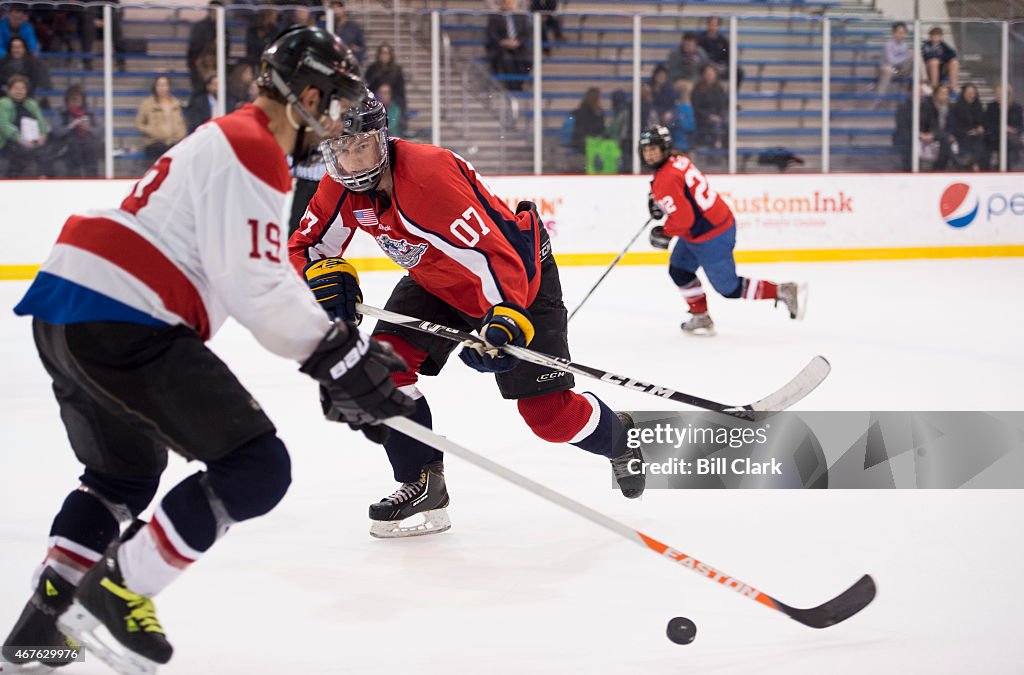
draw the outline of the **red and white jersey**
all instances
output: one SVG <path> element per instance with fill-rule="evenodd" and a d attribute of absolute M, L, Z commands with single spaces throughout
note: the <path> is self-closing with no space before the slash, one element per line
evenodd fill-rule
<path fill-rule="evenodd" d="M 710 186 L 707 179 L 685 155 L 672 156 L 655 172 L 651 185 L 651 193 L 667 215 L 664 225 L 665 235 L 682 237 L 690 242 L 702 242 L 717 236 L 733 225 L 734 217 L 729 207 Z"/>
<path fill-rule="evenodd" d="M 296 278 L 285 257 L 286 226 L 279 225 L 291 181 L 285 156 L 268 127 L 269 120 L 263 111 L 252 105 L 207 123 L 162 156 L 134 187 L 119 208 L 74 215 L 66 222 L 52 251 L 16 312 L 59 324 L 93 321 L 115 321 L 156 325 L 186 324 L 208 340 L 230 316 L 242 323 L 269 351 L 301 361 L 308 356 L 326 333 L 330 323 L 305 284 Z"/>
<path fill-rule="evenodd" d="M 392 199 L 380 194 L 350 192 L 328 175 L 322 179 L 301 223 L 289 242 L 289 256 L 298 272 L 311 260 L 342 256 L 357 228 L 373 236 L 382 250 L 426 290 L 467 315 L 481 318 L 491 307 L 505 301 L 527 308 L 536 296 L 540 283 L 539 244 L 541 222 L 531 211 L 515 214 L 483 183 L 470 163 L 448 150 L 434 146 L 393 139 L 389 141 L 393 184 Z"/>

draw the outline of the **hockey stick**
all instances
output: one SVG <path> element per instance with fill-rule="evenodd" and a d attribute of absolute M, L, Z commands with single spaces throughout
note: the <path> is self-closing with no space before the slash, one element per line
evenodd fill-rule
<path fill-rule="evenodd" d="M 585 303 L 605 278 L 624 256 L 628 250 L 646 228 L 649 223 L 653 220 L 653 216 L 648 218 L 619 254 L 615 258 L 597 281 L 591 288 L 584 297 L 568 316 L 568 321 L 571 321 L 573 317 Z"/>
<path fill-rule="evenodd" d="M 802 624 L 814 628 L 824 628 L 846 620 L 866 607 L 876 596 L 876 587 L 871 575 L 864 575 L 848 589 L 829 601 L 815 607 L 804 609 L 792 607 L 756 589 L 748 584 L 595 510 L 435 433 L 408 418 L 396 417 L 383 422 L 388 426 L 442 452 L 452 454 L 474 465 L 642 546 L 767 607 L 783 613 Z"/>
<path fill-rule="evenodd" d="M 742 417 L 751 418 L 750 413 L 784 410 L 810 393 L 823 381 L 830 371 L 830 364 L 823 356 L 816 356 L 793 378 L 784 386 L 766 397 L 746 405 L 732 406 L 677 391 L 658 385 L 644 382 L 521 347 L 506 345 L 502 349 L 521 360 L 545 367 L 599 380 L 634 391 L 667 399 L 708 410 L 736 414 Z M 480 337 L 467 332 L 359 303 L 355 306 L 358 313 L 454 341 L 493 348 Z"/>

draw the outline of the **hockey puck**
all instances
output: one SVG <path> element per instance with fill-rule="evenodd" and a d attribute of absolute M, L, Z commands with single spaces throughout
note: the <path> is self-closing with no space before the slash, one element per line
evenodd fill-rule
<path fill-rule="evenodd" d="M 668 638 L 673 642 L 681 645 L 690 644 L 695 639 L 696 631 L 696 626 L 690 619 L 683 617 L 674 617 L 668 622 L 666 632 Z"/>

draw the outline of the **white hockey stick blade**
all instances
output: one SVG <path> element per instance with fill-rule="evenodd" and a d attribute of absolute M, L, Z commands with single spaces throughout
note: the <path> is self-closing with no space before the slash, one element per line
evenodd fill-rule
<path fill-rule="evenodd" d="M 24 664 L 19 664 L 0 662 L 0 675 L 23 675 L 32 674 L 51 673 L 56 672 L 57 669 L 43 664 L 39 662 L 35 662 Z"/>
<path fill-rule="evenodd" d="M 751 410 L 757 412 L 768 412 L 785 410 L 808 395 L 822 383 L 831 371 L 831 364 L 822 356 L 818 355 L 812 358 L 808 364 L 792 379 L 785 385 L 773 393 L 745 407 L 728 410 L 725 412 L 738 412 L 742 410 Z"/>

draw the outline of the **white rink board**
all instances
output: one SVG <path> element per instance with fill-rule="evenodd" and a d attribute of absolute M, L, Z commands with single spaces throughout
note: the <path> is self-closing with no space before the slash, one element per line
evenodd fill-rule
<path fill-rule="evenodd" d="M 739 227 L 738 250 L 794 250 L 999 245 L 1024 244 L 1024 174 L 759 175 L 711 176 L 710 183 L 734 209 Z M 524 198 L 536 202 L 553 236 L 556 253 L 616 253 L 647 217 L 646 202 L 649 176 L 513 176 L 487 179 L 492 190 L 513 205 Z M 5 227 L 0 228 L 0 265 L 36 265 L 44 260 L 66 217 L 73 212 L 116 206 L 132 188 L 133 180 L 0 181 L 0 199 L 5 205 Z M 369 237 L 356 237 L 346 255 L 353 258 L 382 258 L 382 254 Z M 946 223 L 977 208 L 975 217 L 961 227 Z M 944 197 L 960 206 L 944 218 L 939 204 Z M 642 239 L 633 250 L 654 250 Z M 966 185 L 958 196 L 954 184 Z"/>

